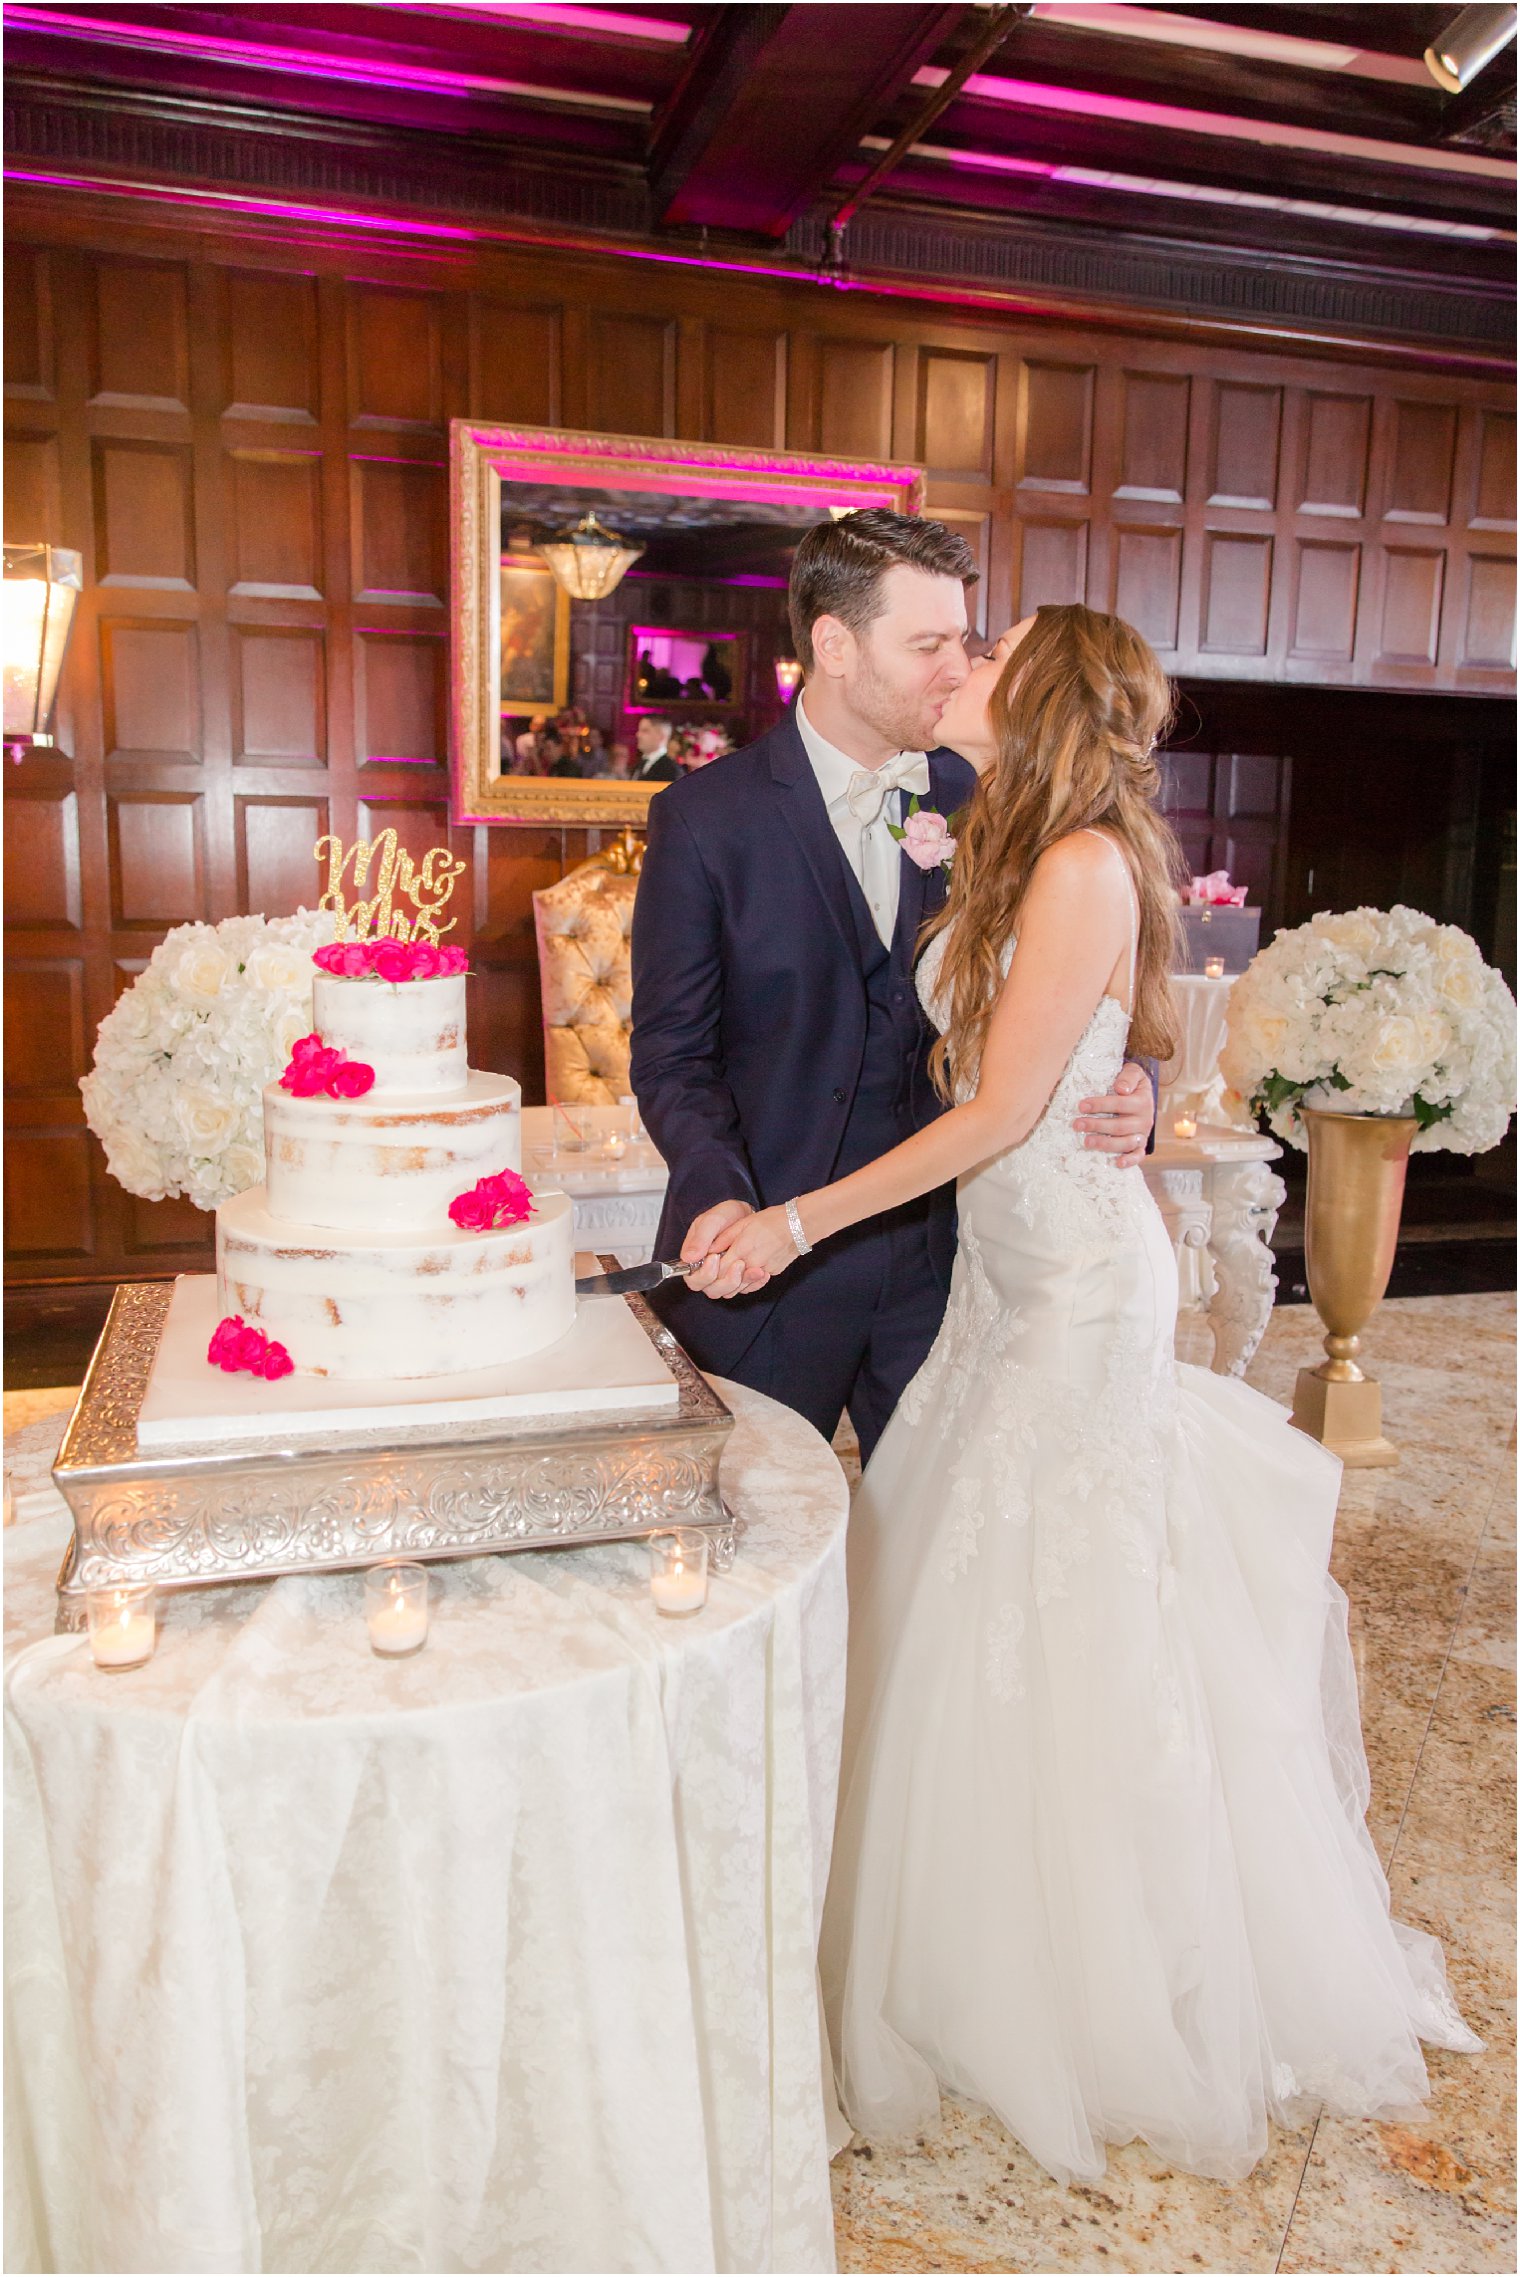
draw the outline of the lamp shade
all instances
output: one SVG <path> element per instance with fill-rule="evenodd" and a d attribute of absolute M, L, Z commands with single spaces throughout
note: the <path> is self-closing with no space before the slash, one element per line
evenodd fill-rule
<path fill-rule="evenodd" d="M 64 655 L 82 582 L 82 562 L 80 553 L 42 545 L 5 544 L 0 597 L 0 665 L 3 669 L 3 722 L 5 739 L 46 745 Z"/>
<path fill-rule="evenodd" d="M 536 550 L 547 560 L 558 582 L 573 600 L 594 601 L 607 597 L 644 550 L 642 546 L 629 546 L 621 536 L 602 525 L 589 511 L 566 537 L 541 543 Z"/>

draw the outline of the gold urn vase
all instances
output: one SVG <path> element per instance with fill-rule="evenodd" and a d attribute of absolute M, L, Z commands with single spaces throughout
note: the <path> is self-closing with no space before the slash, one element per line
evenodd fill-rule
<path fill-rule="evenodd" d="M 1394 1261 L 1410 1146 L 1419 1126 L 1415 1117 L 1361 1115 L 1301 1108 L 1307 1136 L 1309 1167 L 1305 1246 L 1309 1295 L 1325 1327 L 1326 1360 L 1317 1368 L 1298 1371 L 1292 1423 L 1336 1452 L 1349 1467 L 1388 1466 L 1399 1461 L 1397 1449 L 1382 1433 L 1381 1386 L 1358 1365 L 1361 1332 L 1384 1295 Z"/>

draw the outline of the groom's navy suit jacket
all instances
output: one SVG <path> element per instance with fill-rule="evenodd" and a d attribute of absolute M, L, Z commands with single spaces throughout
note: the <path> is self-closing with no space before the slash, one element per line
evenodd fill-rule
<path fill-rule="evenodd" d="M 943 871 L 924 872 L 903 856 L 898 921 L 887 963 L 790 713 L 768 735 L 677 782 L 654 798 L 633 924 L 632 1081 L 640 1112 L 671 1173 L 655 1255 L 675 1258 L 694 1218 L 729 1198 L 767 1207 L 822 1185 L 836 1176 L 867 1058 L 868 1025 L 878 1060 L 888 1017 L 905 1086 L 877 1153 L 941 1111 L 926 1068 L 933 1034 L 913 995 L 913 958 L 920 926 L 945 897 Z M 660 1295 L 662 1315 L 703 1366 L 730 1373 L 763 1327 L 784 1283 L 776 1280 L 756 1295 L 719 1304 L 674 1283 Z M 967 802 L 975 774 L 958 754 L 931 753 L 929 805 L 949 817 Z M 955 1240 L 954 1189 L 947 1186 L 929 1200 L 925 1230 L 937 1280 L 948 1290 Z"/>

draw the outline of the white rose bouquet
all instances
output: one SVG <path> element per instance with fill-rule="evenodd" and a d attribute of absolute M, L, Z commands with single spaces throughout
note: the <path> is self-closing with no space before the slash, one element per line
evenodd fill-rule
<path fill-rule="evenodd" d="M 262 1091 L 288 1061 L 294 1042 L 311 1027 L 312 951 L 335 937 L 333 915 L 303 909 L 288 918 L 235 917 L 215 926 L 199 923 L 176 927 L 154 952 L 147 967 L 99 1026 L 93 1068 L 80 1082 L 88 1124 L 102 1142 L 111 1174 L 130 1192 L 154 1200 L 182 1194 L 206 1210 L 260 1182 L 264 1174 Z"/>
<path fill-rule="evenodd" d="M 1413 1149 L 1483 1152 L 1503 1139 L 1516 1100 L 1515 999 L 1467 934 L 1402 906 L 1317 915 L 1305 926 L 1278 933 L 1233 986 L 1221 1069 L 1226 1081 L 1262 1113 L 1280 1139 L 1305 1147 L 1300 1105 L 1361 1114 L 1412 1114 L 1419 1120 Z"/>

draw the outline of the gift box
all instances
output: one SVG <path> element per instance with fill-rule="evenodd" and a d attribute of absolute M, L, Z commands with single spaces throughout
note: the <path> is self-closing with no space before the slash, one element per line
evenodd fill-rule
<path fill-rule="evenodd" d="M 1260 947 L 1261 909 L 1229 905 L 1187 904 L 1180 909 L 1182 948 L 1179 970 L 1202 973 L 1209 957 L 1223 957 L 1226 974 L 1241 973 Z"/>

